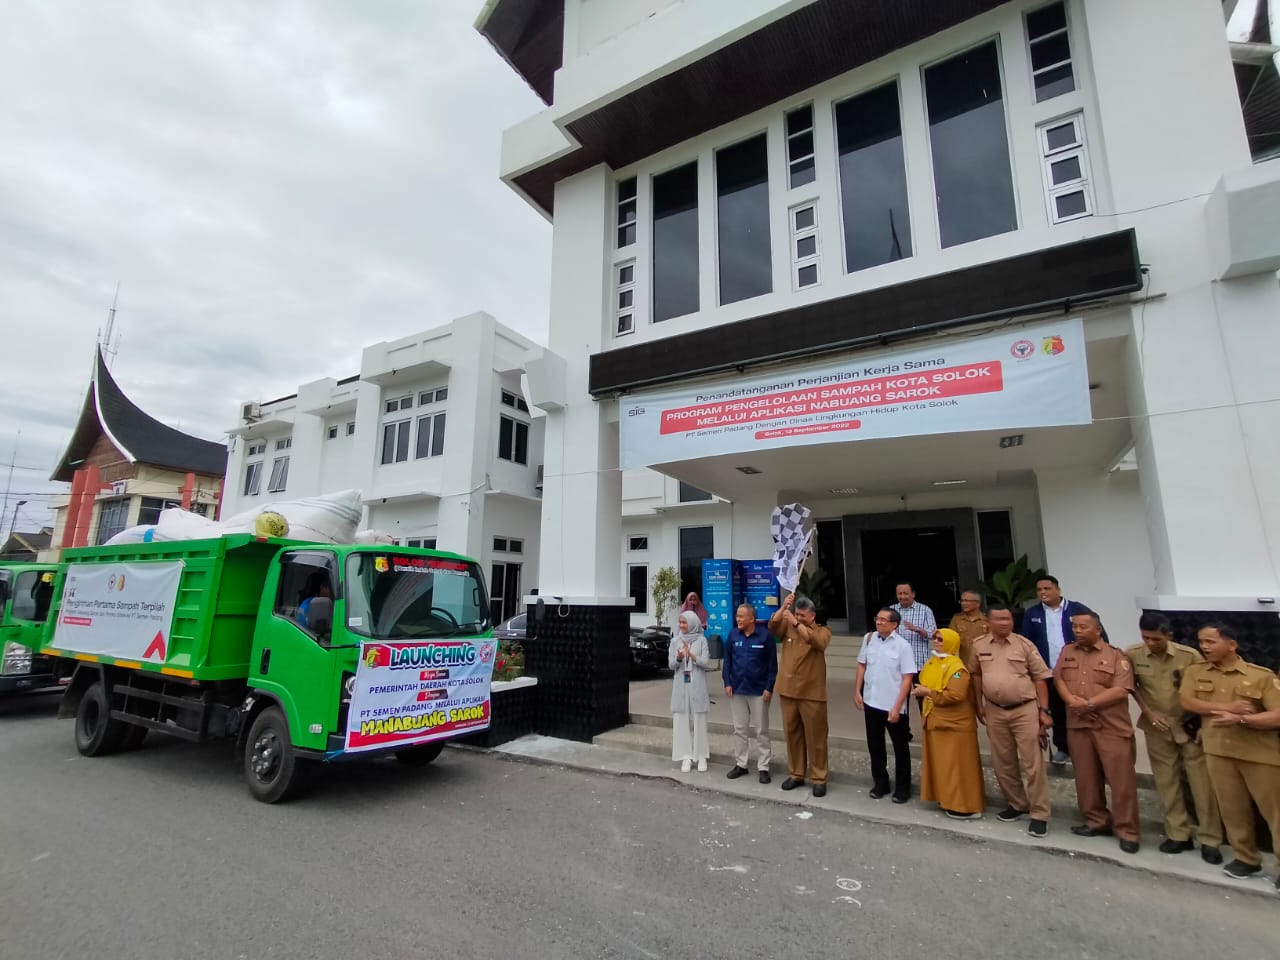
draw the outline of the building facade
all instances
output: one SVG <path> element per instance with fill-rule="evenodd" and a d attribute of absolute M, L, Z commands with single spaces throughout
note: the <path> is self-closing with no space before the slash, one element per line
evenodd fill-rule
<path fill-rule="evenodd" d="M 502 178 L 553 223 L 550 349 L 529 371 L 530 401 L 547 415 L 540 588 L 588 607 L 628 606 L 642 554 L 691 569 L 700 556 L 770 556 L 769 513 L 776 503 L 805 502 L 818 518 L 817 562 L 839 583 L 838 610 L 860 631 L 900 577 L 918 581 L 921 596 L 944 613 L 961 590 L 1022 554 L 1058 575 L 1068 596 L 1089 602 L 1125 637 L 1141 609 L 1234 615 L 1276 639 L 1280 524 L 1278 383 L 1270 371 L 1280 350 L 1280 162 L 1255 162 L 1219 6 L 1151 0 L 904 0 L 892 5 L 816 0 L 488 1 L 476 26 L 547 107 L 503 135 Z M 902 363 L 941 364 L 951 375 L 970 352 L 987 362 L 988 396 L 930 413 L 928 400 L 881 389 L 874 408 L 821 416 L 794 392 L 811 383 L 867 388 Z M 1071 376 L 1050 375 L 1051 363 L 1075 364 Z"/>
<path fill-rule="evenodd" d="M 374 344 L 362 350 L 359 374 L 342 380 L 323 379 L 300 385 L 295 394 L 266 402 L 242 402 L 240 423 L 232 429 L 223 513 L 227 516 L 270 502 L 354 489 L 361 491 L 365 512 L 363 526 L 389 533 L 399 544 L 450 550 L 476 558 L 489 573 L 494 617 L 500 620 L 513 614 L 524 591 L 537 586 L 543 417 L 531 412 L 521 384 L 525 365 L 543 351 L 535 344 L 481 312 L 393 341 Z"/>

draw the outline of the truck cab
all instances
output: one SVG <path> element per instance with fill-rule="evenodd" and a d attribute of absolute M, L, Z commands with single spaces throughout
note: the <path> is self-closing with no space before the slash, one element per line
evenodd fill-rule
<path fill-rule="evenodd" d="M 23 693 L 56 688 L 61 678 L 63 663 L 59 658 L 34 652 L 42 645 L 39 641 L 47 628 L 59 577 L 59 567 L 55 564 L 7 564 L 0 564 L 0 694 Z"/>

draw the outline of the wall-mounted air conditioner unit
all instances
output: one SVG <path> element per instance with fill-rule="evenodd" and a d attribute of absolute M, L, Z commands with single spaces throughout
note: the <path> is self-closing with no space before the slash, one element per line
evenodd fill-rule
<path fill-rule="evenodd" d="M 255 422 L 261 418 L 261 413 L 260 404 L 253 402 L 245 402 L 242 407 L 242 420 L 248 423 Z"/>

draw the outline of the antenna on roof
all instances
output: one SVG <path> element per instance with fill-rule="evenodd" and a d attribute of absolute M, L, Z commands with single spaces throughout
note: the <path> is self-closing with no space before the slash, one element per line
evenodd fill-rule
<path fill-rule="evenodd" d="M 99 344 L 103 351 L 104 359 L 109 369 L 114 358 L 119 350 L 120 334 L 116 334 L 114 344 L 112 343 L 120 284 L 118 280 L 111 307 L 109 308 L 107 324 L 104 333 L 100 334 Z"/>

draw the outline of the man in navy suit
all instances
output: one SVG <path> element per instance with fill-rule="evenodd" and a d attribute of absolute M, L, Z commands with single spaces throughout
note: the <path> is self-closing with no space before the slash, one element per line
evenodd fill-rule
<path fill-rule="evenodd" d="M 1093 612 L 1086 604 L 1064 599 L 1057 577 L 1046 574 L 1037 581 L 1036 590 L 1039 603 L 1025 610 L 1020 633 L 1033 643 L 1051 671 L 1055 668 L 1060 654 L 1065 645 L 1073 642 L 1071 616 Z M 1065 704 L 1057 693 L 1054 684 L 1049 683 L 1049 704 L 1053 721 L 1052 735 L 1054 750 L 1051 760 L 1055 765 L 1062 766 L 1068 761 L 1066 709 Z M 1104 629 L 1101 636 L 1105 642 L 1109 642 Z"/>

